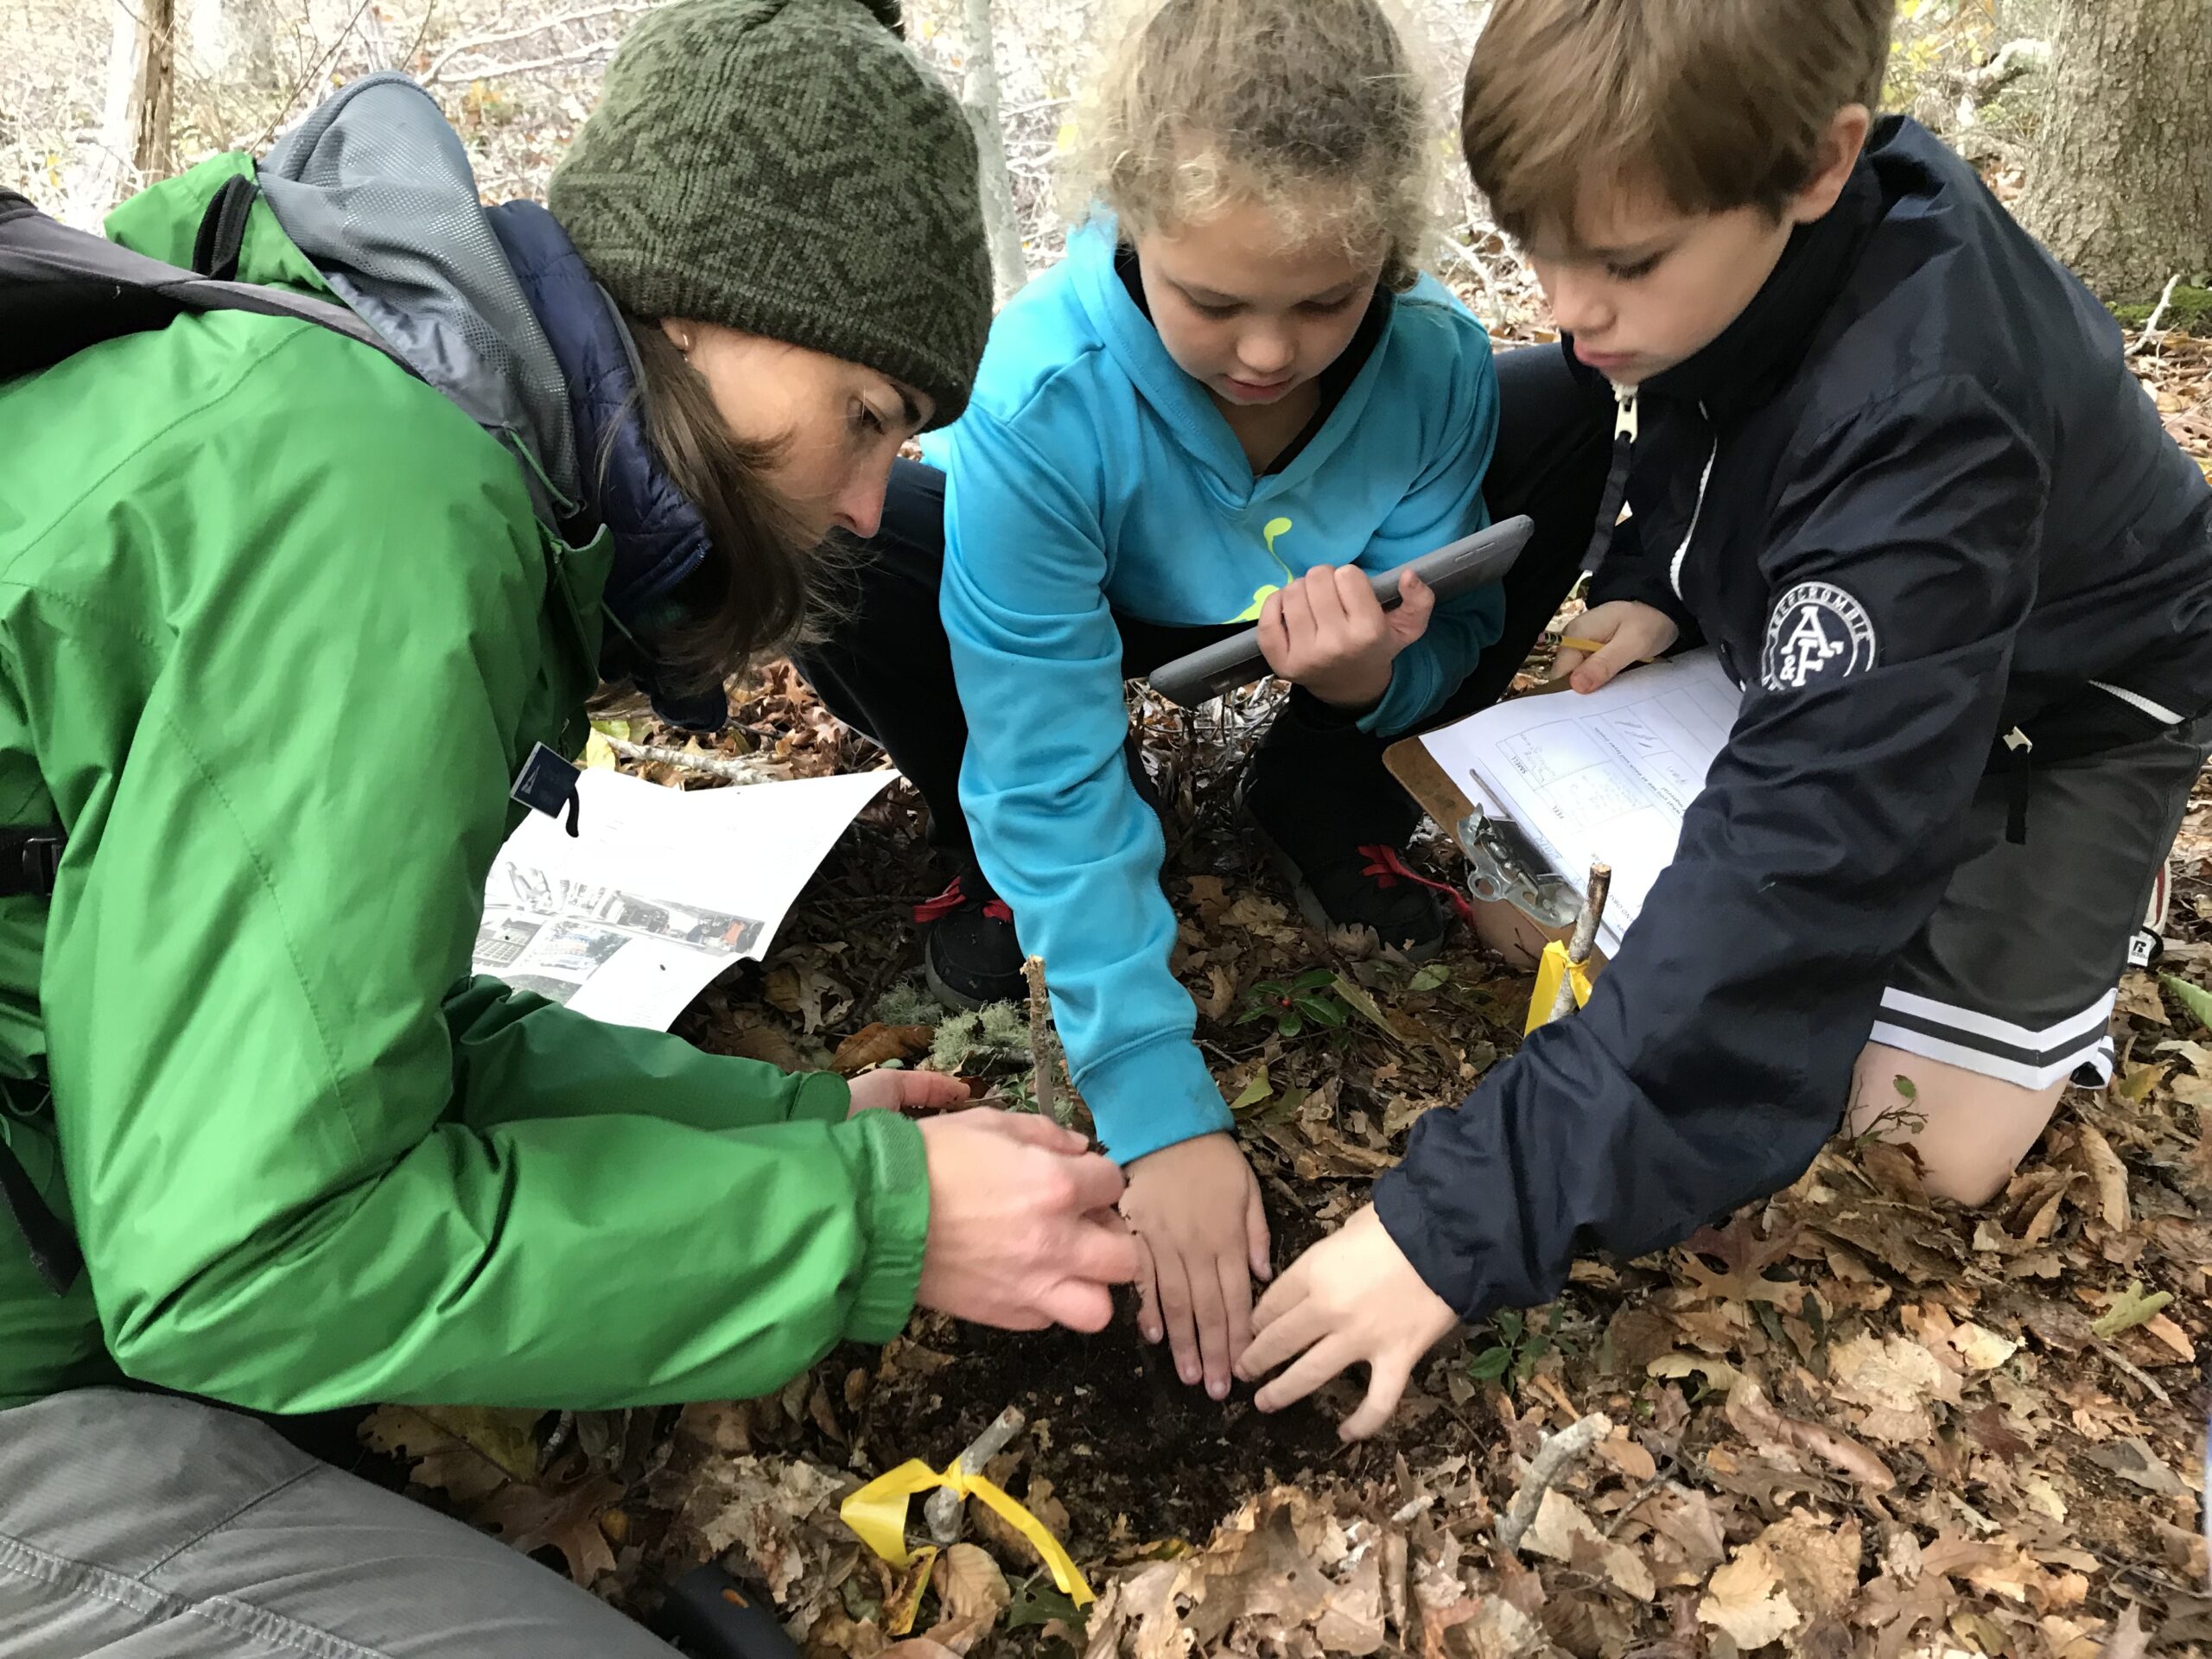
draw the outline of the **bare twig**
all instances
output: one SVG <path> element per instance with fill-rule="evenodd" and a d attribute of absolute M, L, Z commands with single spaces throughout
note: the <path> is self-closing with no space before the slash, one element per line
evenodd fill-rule
<path fill-rule="evenodd" d="M 2111 1344 L 2100 1342 L 2098 1350 L 2114 1367 L 2140 1384 L 2162 1404 L 2171 1405 L 2170 1396 L 2154 1379 L 2127 1359 Z"/>
<path fill-rule="evenodd" d="M 257 138 L 244 147 L 257 154 L 264 151 L 306 91 L 319 79 L 354 31 L 357 22 L 372 0 L 360 0 L 327 48 L 316 58 L 270 118 Z"/>
<path fill-rule="evenodd" d="M 990 1459 L 1001 1453 L 1015 1435 L 1026 1427 L 1026 1417 L 1018 1407 L 1009 1406 L 962 1452 L 959 1463 L 963 1472 L 970 1475 L 980 1474 Z M 957 1541 L 965 1500 L 949 1488 L 941 1488 L 931 1493 L 925 1503 L 925 1519 L 931 1539 L 941 1547 Z"/>
<path fill-rule="evenodd" d="M 776 775 L 748 758 L 705 754 L 656 745 L 640 744 L 601 733 L 610 748 L 617 754 L 626 759 L 673 766 L 739 784 L 749 784 L 776 780 Z"/>
<path fill-rule="evenodd" d="M 1573 970 L 1586 964 L 1593 947 L 1596 933 L 1601 924 L 1609 893 L 1611 875 L 1609 865 L 1592 863 L 1583 904 L 1567 945 L 1568 972 L 1563 973 L 1547 1020 L 1557 1020 L 1573 1011 L 1576 1006 Z"/>
<path fill-rule="evenodd" d="M 1497 1524 L 1497 1541 L 1507 1550 L 1516 1550 L 1536 1516 L 1544 1493 L 1562 1482 L 1575 1462 L 1613 1430 L 1612 1421 L 1603 1414 L 1592 1414 L 1546 1440 L 1540 1447 Z"/>
<path fill-rule="evenodd" d="M 1043 958 L 1033 955 L 1027 958 L 1022 968 L 1027 981 L 1030 1045 L 1033 1060 L 1033 1091 L 1038 1115 L 1053 1122 L 1060 1122 L 1055 1097 L 1056 1062 Z"/>
<path fill-rule="evenodd" d="M 439 80 L 448 64 L 458 57 L 544 33 L 565 26 L 612 17 L 639 14 L 655 9 L 649 0 L 626 4 L 616 0 L 611 3 L 601 3 L 564 13 L 529 25 L 490 34 L 470 36 L 445 46 L 420 78 L 425 85 Z"/>
<path fill-rule="evenodd" d="M 1469 268 L 1482 289 L 1484 299 L 1497 320 L 1501 322 L 1504 321 L 1505 308 L 1495 284 L 1480 256 L 1471 246 L 1446 237 L 1442 245 Z"/>
<path fill-rule="evenodd" d="M 611 54 L 619 42 L 608 39 L 565 52 L 513 63 L 485 64 L 470 69 L 466 78 L 474 80 L 488 80 L 527 74 L 590 62 Z M 425 75 L 423 84 L 429 85 L 432 78 Z"/>
<path fill-rule="evenodd" d="M 2135 356 L 2149 346 L 2163 343 L 2163 330 L 2161 326 L 2174 294 L 2182 278 L 2178 272 L 2171 276 L 2163 291 L 2160 298 L 2134 343 L 2127 348 L 2126 356 Z"/>

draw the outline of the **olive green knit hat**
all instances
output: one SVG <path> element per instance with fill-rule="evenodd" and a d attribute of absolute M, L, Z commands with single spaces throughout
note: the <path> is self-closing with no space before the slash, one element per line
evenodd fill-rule
<path fill-rule="evenodd" d="M 548 205 L 598 280 L 634 316 L 711 321 L 861 363 L 931 395 L 940 426 L 965 406 L 989 327 L 992 293 L 972 132 L 950 90 L 899 38 L 897 0 L 682 0 L 647 15 L 624 40 L 606 73 L 601 99 L 550 180 Z"/>

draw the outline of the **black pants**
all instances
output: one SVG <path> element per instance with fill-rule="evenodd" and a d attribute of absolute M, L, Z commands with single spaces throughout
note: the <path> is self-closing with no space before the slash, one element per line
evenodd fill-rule
<path fill-rule="evenodd" d="M 852 594 L 830 638 L 797 654 L 799 667 L 833 714 L 882 744 L 930 808 L 932 839 L 974 880 L 973 850 L 957 790 L 968 730 L 938 605 L 944 550 L 943 474 L 919 462 L 896 463 L 880 528 L 858 555 Z M 1497 360 L 1501 397 L 1500 435 L 1484 492 L 1493 519 L 1529 514 L 1535 534 L 1506 580 L 1503 632 L 1433 719 L 1457 719 L 1497 700 L 1573 583 L 1592 531 L 1609 457 L 1611 397 L 1580 385 L 1554 346 L 1502 352 Z M 1302 866 L 1371 843 L 1402 846 L 1418 821 L 1418 810 L 1382 764 L 1387 739 L 1372 735 L 1297 690 L 1261 741 L 1247 780 L 1247 802 L 1284 851 Z M 1125 678 L 1140 677 L 1181 654 L 1236 631 L 1236 627 L 1173 628 L 1119 616 Z M 1152 797 L 1131 744 L 1132 772 L 1142 794 Z"/>

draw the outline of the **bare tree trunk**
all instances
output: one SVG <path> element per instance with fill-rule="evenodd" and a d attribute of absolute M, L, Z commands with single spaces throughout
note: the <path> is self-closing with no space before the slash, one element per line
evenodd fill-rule
<path fill-rule="evenodd" d="M 2212 4 L 2206 0 L 2064 0 L 2054 44 L 2055 71 L 2048 121 L 2022 214 L 2023 222 L 2108 303 L 2153 298 L 2176 271 L 2187 280 L 2212 266 Z"/>
<path fill-rule="evenodd" d="M 171 169 L 173 149 L 176 26 L 175 0 L 138 0 L 141 12 L 140 43 L 131 158 L 141 182 L 166 175 Z"/>
<path fill-rule="evenodd" d="M 111 31 L 99 130 L 82 145 L 67 188 L 63 219 L 83 228 L 95 228 L 127 189 L 167 168 L 174 99 L 174 0 L 110 0 Z"/>
<path fill-rule="evenodd" d="M 980 152 L 982 204 L 999 297 L 1002 301 L 1026 284 L 1027 268 L 1017 218 L 1001 123 L 1001 100 L 989 0 L 963 0 L 963 29 L 964 70 L 962 100 Z"/>

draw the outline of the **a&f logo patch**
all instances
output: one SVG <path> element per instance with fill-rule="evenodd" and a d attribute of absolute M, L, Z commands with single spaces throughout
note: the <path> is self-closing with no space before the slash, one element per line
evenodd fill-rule
<path fill-rule="evenodd" d="M 1829 582 L 1812 582 L 1799 584 L 1783 594 L 1770 614 L 1762 656 L 1762 683 L 1768 690 L 1801 690 L 1815 683 L 1841 678 L 1874 665 L 1878 650 L 1875 631 L 1864 607 L 1850 593 Z"/>

